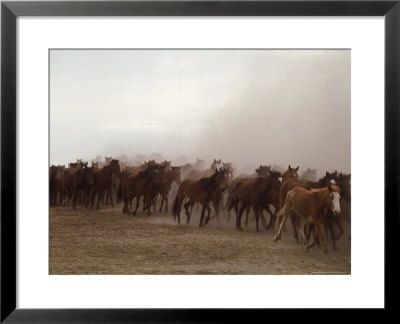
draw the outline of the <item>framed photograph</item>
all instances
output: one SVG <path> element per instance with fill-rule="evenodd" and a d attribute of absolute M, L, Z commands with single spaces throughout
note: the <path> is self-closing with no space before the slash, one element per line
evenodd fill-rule
<path fill-rule="evenodd" d="M 94 2 L 66 1 L 31 2 L 3 1 L 1 7 L 1 154 L 1 322 L 169 322 L 236 321 L 238 315 L 263 316 L 268 309 L 305 308 L 391 308 L 394 302 L 388 297 L 397 280 L 392 263 L 394 239 L 399 233 L 398 195 L 400 11 L 399 1 L 160 1 Z"/>

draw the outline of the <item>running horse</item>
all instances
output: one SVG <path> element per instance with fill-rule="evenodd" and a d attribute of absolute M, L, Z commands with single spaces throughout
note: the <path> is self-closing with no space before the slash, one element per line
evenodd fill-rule
<path fill-rule="evenodd" d="M 98 194 L 98 196 L 96 208 L 99 208 L 101 198 L 104 192 L 106 192 L 110 198 L 111 206 L 114 207 L 112 194 L 113 174 L 115 177 L 119 177 L 121 173 L 120 168 L 119 160 L 111 159 L 107 165 L 100 169 L 98 168 L 94 168 L 94 185 L 92 188 L 90 197 L 91 203 L 91 209 L 94 205 L 95 195 Z"/>
<path fill-rule="evenodd" d="M 224 190 L 226 186 L 226 171 L 222 169 L 216 169 L 213 175 L 196 180 L 192 179 L 186 179 L 180 184 L 173 206 L 173 213 L 174 217 L 180 225 L 180 216 L 181 206 L 185 197 L 189 200 L 183 205 L 186 211 L 187 221 L 186 223 L 189 224 L 191 215 L 188 208 L 198 201 L 203 207 L 199 226 L 203 226 L 205 210 L 209 213 L 204 222 L 205 226 L 210 219 L 210 214 L 211 210 L 208 204 L 213 198 L 215 191 L 220 188 Z"/>
<path fill-rule="evenodd" d="M 236 186 L 233 188 L 232 199 L 230 203 L 230 209 L 234 207 L 236 215 L 236 227 L 238 230 L 242 230 L 241 225 L 241 218 L 243 213 L 246 209 L 250 211 L 250 207 L 253 207 L 256 220 L 256 231 L 259 232 L 259 217 L 260 215 L 265 229 L 269 228 L 275 219 L 274 215 L 270 209 L 269 205 L 272 204 L 276 206 L 277 202 L 277 197 L 281 184 L 280 180 L 281 174 L 278 172 L 272 172 L 266 176 L 260 176 L 250 179 L 244 179 L 241 181 L 237 182 Z M 263 209 L 267 210 L 271 216 L 269 225 L 267 226 L 264 218 L 262 214 Z M 239 203 L 241 203 L 240 210 L 238 207 Z"/>
<path fill-rule="evenodd" d="M 292 226 L 296 226 L 305 244 L 307 249 L 313 247 L 318 239 L 321 244 L 324 252 L 327 253 L 324 234 L 323 235 L 322 226 L 328 210 L 330 210 L 337 216 L 340 212 L 340 188 L 330 184 L 327 187 L 308 190 L 300 187 L 296 187 L 288 192 L 284 206 L 279 210 L 278 214 L 283 216 L 278 232 L 273 239 L 276 241 L 281 239 L 281 231 L 288 217 L 295 217 L 296 221 Z M 307 221 L 311 221 L 314 225 L 315 231 L 314 239 L 313 243 L 307 244 L 306 237 L 304 231 L 304 225 Z"/>
<path fill-rule="evenodd" d="M 150 165 L 144 170 L 137 173 L 133 171 L 127 170 L 121 173 L 118 191 L 118 196 L 117 201 L 120 201 L 123 197 L 124 203 L 122 213 L 129 214 L 129 210 L 128 203 L 136 197 L 136 206 L 133 214 L 135 217 L 138 207 L 139 207 L 140 197 L 144 195 L 144 209 L 148 209 L 148 214 L 150 215 L 151 194 L 153 186 L 157 184 L 158 171 L 158 167 L 155 165 Z"/>

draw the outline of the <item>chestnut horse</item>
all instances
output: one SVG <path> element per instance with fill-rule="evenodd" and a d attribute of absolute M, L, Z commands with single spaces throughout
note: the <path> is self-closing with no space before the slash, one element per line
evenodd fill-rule
<path fill-rule="evenodd" d="M 226 185 L 226 172 L 222 169 L 220 170 L 216 169 L 213 175 L 199 179 L 200 180 L 188 179 L 184 180 L 180 185 L 173 205 L 173 212 L 174 218 L 178 220 L 178 224 L 180 224 L 180 216 L 181 206 L 185 197 L 189 199 L 184 205 L 186 211 L 187 221 L 186 223 L 189 224 L 191 215 L 188 208 L 198 201 L 203 207 L 199 226 L 203 226 L 203 222 L 205 211 L 206 209 L 208 212 L 208 216 L 206 217 L 204 225 L 205 225 L 209 222 L 211 209 L 208 205 L 212 199 L 215 192 L 219 187 L 225 189 Z"/>
<path fill-rule="evenodd" d="M 305 244 L 307 243 L 304 231 L 304 225 L 307 221 L 311 221 L 315 228 L 316 234 L 313 243 L 306 245 L 307 249 L 313 247 L 318 239 L 322 246 L 324 253 L 327 253 L 324 234 L 323 235 L 322 226 L 328 210 L 330 210 L 336 215 L 340 213 L 340 189 L 333 185 L 328 185 L 328 187 L 308 190 L 300 187 L 296 187 L 288 192 L 284 206 L 279 210 L 278 214 L 283 216 L 278 232 L 274 238 L 274 241 L 281 239 L 281 232 L 284 224 L 289 216 L 295 216 L 296 222 L 293 223 L 293 228 L 297 227 Z"/>

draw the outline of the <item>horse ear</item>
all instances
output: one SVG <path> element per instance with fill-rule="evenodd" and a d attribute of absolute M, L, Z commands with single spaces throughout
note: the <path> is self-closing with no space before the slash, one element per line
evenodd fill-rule
<path fill-rule="evenodd" d="M 299 166 L 294 170 L 298 171 L 299 170 Z"/>
<path fill-rule="evenodd" d="M 288 169 L 291 170 L 292 169 L 289 163 Z"/>

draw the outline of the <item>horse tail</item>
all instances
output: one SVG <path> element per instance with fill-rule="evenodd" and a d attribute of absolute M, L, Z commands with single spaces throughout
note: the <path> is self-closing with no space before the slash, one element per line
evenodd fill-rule
<path fill-rule="evenodd" d="M 174 217 L 175 221 L 176 219 L 176 218 L 180 211 L 179 209 L 180 209 L 178 205 L 178 192 L 177 194 L 173 204 L 172 213 Z"/>

